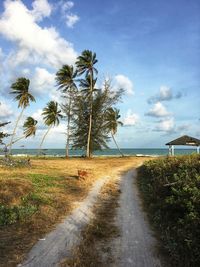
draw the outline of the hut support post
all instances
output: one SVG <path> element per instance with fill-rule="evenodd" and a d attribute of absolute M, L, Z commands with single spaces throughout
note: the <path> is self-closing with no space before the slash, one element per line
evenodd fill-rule
<path fill-rule="evenodd" d="M 198 145 L 197 148 L 197 154 L 200 154 L 200 147 Z"/>
<path fill-rule="evenodd" d="M 171 155 L 171 145 L 169 145 L 169 153 L 168 151 L 170 157 Z"/>
<path fill-rule="evenodd" d="M 171 150 L 172 148 L 172 156 L 174 156 L 174 147 L 173 144 Z"/>

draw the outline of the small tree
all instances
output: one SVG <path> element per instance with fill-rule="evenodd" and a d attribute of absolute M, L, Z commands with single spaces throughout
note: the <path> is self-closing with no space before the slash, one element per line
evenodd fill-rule
<path fill-rule="evenodd" d="M 14 140 L 12 144 L 16 143 L 17 142 L 25 138 L 32 137 L 30 136 L 35 136 L 37 123 L 37 122 L 38 121 L 33 118 L 29 116 L 25 121 L 23 125 L 23 130 L 24 128 L 23 134 L 24 132 L 23 136 L 20 137 Z M 8 144 L 7 147 L 11 145 L 11 144 Z"/>
<path fill-rule="evenodd" d="M 9 136 L 10 135 L 0 130 L 0 144 L 4 144 L 3 141 L 3 139 Z M 1 128 L 10 123 L 10 122 L 1 123 L 0 121 L 0 128 Z"/>
<path fill-rule="evenodd" d="M 108 147 L 107 143 L 110 139 L 108 130 L 107 125 L 106 117 L 107 111 L 111 106 L 116 104 L 120 99 L 123 92 L 122 90 L 114 91 L 112 89 L 111 84 L 109 80 L 105 80 L 104 85 L 103 83 L 103 88 L 98 90 L 94 88 L 93 105 L 93 110 L 92 123 L 90 143 L 89 158 L 95 150 L 101 150 Z M 76 107 L 74 123 L 73 128 L 74 139 L 73 140 L 73 148 L 83 149 L 87 150 L 87 146 L 88 126 L 90 118 L 90 107 L 88 107 L 88 100 L 87 102 L 88 94 L 88 90 L 84 90 L 83 87 L 88 88 L 87 83 L 91 80 L 87 79 L 89 80 L 82 83 L 82 90 L 80 91 L 78 96 L 76 100 Z"/>
<path fill-rule="evenodd" d="M 42 115 L 44 116 L 43 119 L 46 126 L 47 124 L 48 128 L 42 139 L 41 143 L 40 144 L 39 150 L 39 154 L 41 153 L 41 149 L 44 141 L 51 128 L 56 125 L 59 125 L 60 121 L 60 120 L 63 116 L 62 117 L 61 111 L 58 107 L 58 103 L 54 101 L 49 101 L 46 106 L 43 110 Z"/>
<path fill-rule="evenodd" d="M 4 132 L 0 129 L 0 145 L 4 145 L 5 146 L 3 150 L 5 154 L 6 157 L 8 150 L 6 145 L 3 141 L 3 139 L 11 135 L 9 135 L 9 134 Z M 11 122 L 9 122 L 1 123 L 0 121 L 0 128 L 1 128 L 5 126 Z"/>
<path fill-rule="evenodd" d="M 11 94 L 14 94 L 15 96 L 14 100 L 18 101 L 18 108 L 20 108 L 22 109 L 18 117 L 14 128 L 13 133 L 11 136 L 10 146 L 9 151 L 9 153 L 11 153 L 13 141 L 15 136 L 17 127 L 20 120 L 23 114 L 25 108 L 29 106 L 31 101 L 33 102 L 34 101 L 35 103 L 35 99 L 33 96 L 29 91 L 29 87 L 30 83 L 29 79 L 28 79 L 21 77 L 22 78 L 18 78 L 16 82 L 11 85 L 11 90 L 12 88 Z"/>

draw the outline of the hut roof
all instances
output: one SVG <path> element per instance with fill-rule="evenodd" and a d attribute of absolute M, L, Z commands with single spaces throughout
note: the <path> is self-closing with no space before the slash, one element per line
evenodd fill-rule
<path fill-rule="evenodd" d="M 200 146 L 200 140 L 186 135 L 183 136 L 171 141 L 171 142 L 166 143 L 166 145 L 180 145 L 195 146 Z"/>

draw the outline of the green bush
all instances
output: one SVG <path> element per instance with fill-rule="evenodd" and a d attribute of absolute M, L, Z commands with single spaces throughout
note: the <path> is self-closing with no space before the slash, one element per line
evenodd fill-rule
<path fill-rule="evenodd" d="M 33 205 L 19 206 L 14 206 L 10 207 L 2 205 L 0 205 L 0 226 L 5 225 L 7 225 L 15 223 L 19 221 L 23 221 L 24 220 L 35 212 L 36 212 L 37 208 L 37 207 Z"/>
<path fill-rule="evenodd" d="M 200 155 L 192 155 L 190 156 L 185 156 L 160 159 L 146 162 L 143 166 L 139 168 L 138 174 L 138 184 L 143 196 L 145 205 L 152 223 L 158 232 L 161 240 L 171 260 L 171 266 L 192 267 L 200 266 Z"/>

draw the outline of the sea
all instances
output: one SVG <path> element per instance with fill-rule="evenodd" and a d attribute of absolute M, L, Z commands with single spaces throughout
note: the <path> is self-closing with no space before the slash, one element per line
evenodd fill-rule
<path fill-rule="evenodd" d="M 165 156 L 169 153 L 167 148 L 128 148 L 130 149 L 125 148 L 121 149 L 122 153 L 126 156 Z M 55 157 L 64 157 L 65 155 L 65 149 L 52 149 L 48 148 L 50 149 L 43 149 L 42 151 L 43 155 Z M 24 148 L 20 149 L 12 149 L 12 154 L 15 155 L 29 155 L 33 156 L 38 154 L 38 149 L 33 149 Z M 104 149 L 106 150 L 96 151 L 92 154 L 95 156 L 119 156 L 120 154 L 118 150 L 119 149 Z M 195 148 L 195 146 L 193 149 L 189 149 L 179 148 L 175 149 L 175 155 L 186 155 L 190 154 L 195 153 L 197 152 Z M 69 152 L 70 156 L 79 157 L 84 156 L 84 153 L 85 154 L 83 150 L 70 150 Z M 3 151 L 0 151 L 0 155 L 4 155 Z"/>

